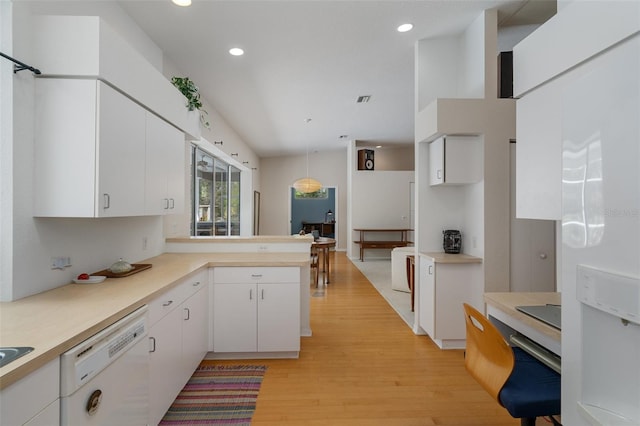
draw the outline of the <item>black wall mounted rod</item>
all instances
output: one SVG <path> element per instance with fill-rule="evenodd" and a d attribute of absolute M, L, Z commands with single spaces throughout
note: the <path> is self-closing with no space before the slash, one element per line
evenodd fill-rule
<path fill-rule="evenodd" d="M 22 62 L 5 54 L 1 52 L 0 51 L 0 56 L 1 56 L 15 63 L 14 68 L 14 73 L 16 73 L 23 70 L 29 70 L 33 72 L 34 74 L 39 75 L 41 74 L 41 71 Z"/>

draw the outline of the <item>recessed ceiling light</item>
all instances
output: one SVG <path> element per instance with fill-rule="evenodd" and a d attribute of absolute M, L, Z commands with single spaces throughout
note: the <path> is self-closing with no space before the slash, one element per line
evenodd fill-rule
<path fill-rule="evenodd" d="M 364 96 L 359 96 L 356 101 L 358 103 L 366 103 L 370 101 L 371 96 L 369 95 L 362 95 Z"/>
<path fill-rule="evenodd" d="M 340 135 L 338 138 L 342 140 L 347 139 L 348 137 L 348 135 L 344 134 L 345 135 Z"/>
<path fill-rule="evenodd" d="M 190 6 L 192 2 L 190 1 L 192 0 L 172 0 L 173 3 L 179 6 L 184 6 L 182 7 Z"/>
<path fill-rule="evenodd" d="M 382 145 L 377 145 L 376 147 L 377 149 L 381 149 L 382 147 Z"/>
<path fill-rule="evenodd" d="M 234 56 L 240 56 L 244 54 L 244 50 L 240 48 L 231 48 L 229 51 L 230 54 Z"/>
<path fill-rule="evenodd" d="M 413 25 L 409 23 L 404 23 L 406 24 L 399 25 L 397 29 L 398 32 L 406 32 L 410 31 L 413 27 Z"/>

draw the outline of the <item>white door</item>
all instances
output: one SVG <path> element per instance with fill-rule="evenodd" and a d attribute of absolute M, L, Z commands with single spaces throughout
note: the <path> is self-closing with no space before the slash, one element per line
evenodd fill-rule
<path fill-rule="evenodd" d="M 300 283 L 270 283 L 258 285 L 259 298 L 258 305 L 258 351 L 270 352 L 281 351 L 300 351 L 300 311 L 299 307 L 300 293 Z"/>
<path fill-rule="evenodd" d="M 515 292 L 551 292 L 556 291 L 555 236 L 556 221 L 548 220 L 521 219 L 516 218 L 515 181 L 516 153 L 517 143 L 511 143 L 511 209 L 510 274 L 510 291 Z M 544 169 L 539 172 L 544 174 Z"/>
<path fill-rule="evenodd" d="M 228 284 L 214 283 L 213 288 L 214 293 L 213 298 L 213 348 L 214 352 L 255 352 L 257 348 L 257 284 L 249 283 L 236 283 Z"/>
<path fill-rule="evenodd" d="M 135 216 L 144 214 L 145 179 L 145 112 L 143 108 L 105 84 L 100 82 L 98 86 L 98 96 L 99 102 L 98 115 L 99 119 L 98 156 L 98 216 Z"/>

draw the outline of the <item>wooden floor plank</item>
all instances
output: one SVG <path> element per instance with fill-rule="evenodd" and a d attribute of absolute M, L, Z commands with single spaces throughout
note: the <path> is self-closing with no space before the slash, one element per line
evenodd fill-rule
<path fill-rule="evenodd" d="M 311 310 L 312 337 L 302 337 L 300 359 L 255 361 L 268 366 L 261 388 L 252 424 L 257 426 L 284 425 L 355 425 L 414 426 L 446 425 L 457 426 L 490 425 L 518 425 L 519 421 L 510 417 L 467 373 L 463 364 L 463 352 L 459 350 L 441 350 L 426 336 L 416 336 L 362 274 L 342 252 L 332 253 L 332 269 L 331 284 L 320 288 L 311 287 Z M 237 364 L 239 361 L 219 361 L 228 364 Z"/>

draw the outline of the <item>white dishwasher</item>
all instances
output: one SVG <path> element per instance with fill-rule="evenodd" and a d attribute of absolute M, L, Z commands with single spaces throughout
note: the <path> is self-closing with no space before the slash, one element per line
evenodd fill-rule
<path fill-rule="evenodd" d="M 148 330 L 148 307 L 144 306 L 101 331 L 65 353 L 61 357 L 61 426 L 72 425 L 146 425 L 148 421 L 149 377 L 148 362 L 149 356 L 147 336 Z"/>

